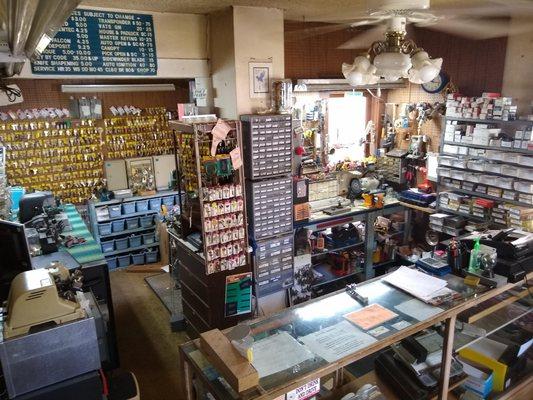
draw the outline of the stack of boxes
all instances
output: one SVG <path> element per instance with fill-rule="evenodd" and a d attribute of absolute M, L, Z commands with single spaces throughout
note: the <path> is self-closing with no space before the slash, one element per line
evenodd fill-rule
<path fill-rule="evenodd" d="M 250 235 L 254 250 L 253 262 L 255 295 L 259 298 L 284 290 L 294 284 L 293 255 L 293 237 L 292 232 L 293 208 L 292 153 L 292 119 L 290 115 L 245 115 L 241 117 L 243 133 L 247 203 L 247 207 Z"/>
<path fill-rule="evenodd" d="M 453 117 L 492 120 L 490 119 L 507 121 L 517 119 L 517 106 L 512 104 L 512 98 L 508 97 L 501 97 L 499 93 L 483 93 L 481 97 L 467 97 L 456 93 L 447 95 L 446 108 L 447 106 L 446 116 Z"/>

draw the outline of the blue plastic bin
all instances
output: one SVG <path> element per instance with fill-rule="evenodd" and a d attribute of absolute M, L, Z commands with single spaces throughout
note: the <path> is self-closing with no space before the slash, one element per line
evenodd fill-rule
<path fill-rule="evenodd" d="M 106 258 L 106 261 L 109 269 L 113 269 L 117 268 L 117 258 L 115 257 L 109 257 L 111 258 Z"/>
<path fill-rule="evenodd" d="M 126 220 L 126 228 L 129 230 L 135 229 L 139 228 L 139 219 L 137 218 L 130 218 Z"/>
<path fill-rule="evenodd" d="M 112 224 L 110 223 L 101 223 L 103 224 L 99 224 L 98 227 L 99 235 L 102 236 L 108 235 L 112 233 Z"/>
<path fill-rule="evenodd" d="M 112 222 L 112 231 L 115 232 L 120 232 L 124 231 L 125 226 L 124 221 L 125 220 L 117 220 Z"/>
<path fill-rule="evenodd" d="M 127 255 L 117 257 L 118 267 L 126 267 L 130 265 L 131 263 L 131 258 L 129 254 Z"/>
<path fill-rule="evenodd" d="M 115 246 L 116 250 L 124 250 L 128 248 L 128 238 L 123 238 L 119 239 L 116 239 L 115 242 Z"/>
<path fill-rule="evenodd" d="M 112 252 L 114 249 L 114 242 L 112 239 L 111 241 L 101 242 L 101 246 L 102 250 L 104 253 L 108 252 Z"/>
<path fill-rule="evenodd" d="M 136 265 L 140 265 L 145 264 L 145 255 L 144 253 L 140 253 L 138 254 L 133 254 L 132 257 L 132 263 Z"/>
<path fill-rule="evenodd" d="M 142 234 L 143 240 L 143 244 L 151 244 L 155 242 L 155 234 L 153 233 Z"/>
<path fill-rule="evenodd" d="M 148 211 L 149 204 L 148 200 L 139 200 L 135 202 L 136 210 L 137 212 L 141 212 Z"/>
<path fill-rule="evenodd" d="M 161 208 L 162 200 L 159 196 L 159 198 L 155 198 L 149 199 L 149 208 L 150 210 L 159 211 Z"/>
<path fill-rule="evenodd" d="M 162 202 L 165 206 L 170 207 L 172 207 L 174 204 L 174 197 L 173 195 L 171 196 L 166 196 L 162 198 Z"/>
<path fill-rule="evenodd" d="M 111 205 L 113 206 L 108 206 L 109 218 L 113 218 L 120 217 L 122 214 L 120 205 Z"/>
<path fill-rule="evenodd" d="M 158 249 L 154 249 L 156 250 L 148 251 L 145 254 L 145 261 L 147 264 L 152 263 L 154 263 L 158 261 Z"/>
<path fill-rule="evenodd" d="M 130 236 L 129 239 L 129 246 L 132 247 L 137 247 L 141 246 L 141 236 L 139 235 L 135 236 Z"/>
<path fill-rule="evenodd" d="M 140 223 L 141 227 L 146 228 L 153 226 L 154 217 L 151 215 L 148 216 L 140 217 Z"/>
<path fill-rule="evenodd" d="M 123 214 L 131 214 L 135 213 L 135 202 L 131 201 L 133 202 L 122 203 L 122 208 Z"/>

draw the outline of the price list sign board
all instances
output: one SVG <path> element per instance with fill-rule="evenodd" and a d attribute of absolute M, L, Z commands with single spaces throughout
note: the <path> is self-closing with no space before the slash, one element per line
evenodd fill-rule
<path fill-rule="evenodd" d="M 32 72 L 36 74 L 59 75 L 139 75 L 144 76 L 157 74 L 157 61 L 154 34 L 153 20 L 151 15 L 102 11 L 96 10 L 76 9 L 52 40 L 39 59 L 32 62 Z"/>

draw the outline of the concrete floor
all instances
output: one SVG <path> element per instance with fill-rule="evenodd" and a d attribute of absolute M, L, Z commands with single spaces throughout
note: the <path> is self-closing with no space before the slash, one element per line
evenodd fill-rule
<path fill-rule="evenodd" d="M 113 300 L 114 304 L 118 345 L 121 368 L 133 372 L 136 376 L 140 388 L 141 400 L 174 400 L 181 399 L 178 363 L 178 345 L 188 340 L 186 333 L 174 333 L 170 331 L 169 319 L 170 314 L 144 280 L 146 276 L 153 275 L 145 273 L 131 273 L 121 270 L 110 273 Z"/>

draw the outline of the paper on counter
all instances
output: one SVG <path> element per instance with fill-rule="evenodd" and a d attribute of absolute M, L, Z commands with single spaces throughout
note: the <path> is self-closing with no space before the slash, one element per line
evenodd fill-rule
<path fill-rule="evenodd" d="M 299 338 L 300 341 L 306 345 L 309 350 L 329 362 L 333 362 L 355 352 L 360 349 L 365 347 L 377 341 L 376 339 L 360 330 L 347 321 L 341 321 L 341 322 L 311 334 Z"/>
<path fill-rule="evenodd" d="M 252 365 L 257 371 L 260 378 L 262 378 L 290 368 L 306 360 L 315 358 L 313 354 L 286 332 L 281 332 L 276 334 L 269 336 L 254 343 L 252 347 L 253 355 L 253 360 Z"/>
<path fill-rule="evenodd" d="M 423 321 L 440 313 L 444 311 L 444 310 L 438 307 L 432 306 L 425 303 L 417 299 L 412 299 L 399 304 L 395 306 L 395 309 L 419 321 Z"/>
<path fill-rule="evenodd" d="M 384 307 L 378 304 L 372 304 L 363 308 L 344 315 L 344 318 L 365 330 L 368 330 L 394 318 L 398 316 L 398 315 Z"/>
<path fill-rule="evenodd" d="M 399 269 L 383 278 L 384 281 L 426 302 L 430 300 L 441 290 L 446 287 L 447 283 L 445 280 L 433 277 L 417 270 L 402 266 Z"/>

